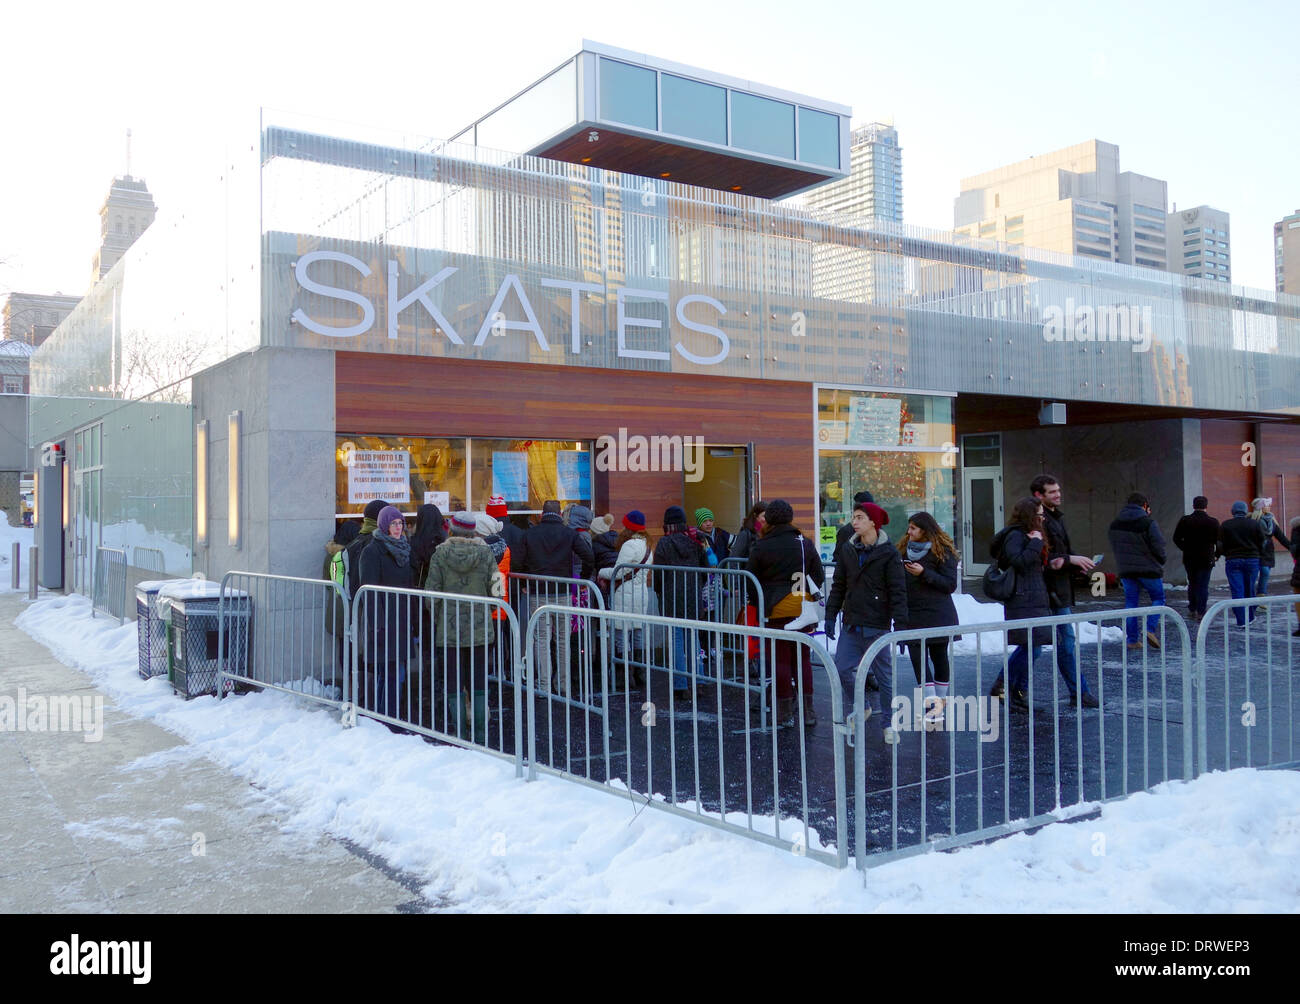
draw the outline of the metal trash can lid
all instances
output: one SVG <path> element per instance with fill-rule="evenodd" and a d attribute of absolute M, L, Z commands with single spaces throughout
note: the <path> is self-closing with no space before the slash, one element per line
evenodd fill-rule
<path fill-rule="evenodd" d="M 195 600 L 219 600 L 223 594 L 220 583 L 212 580 L 189 578 L 171 581 L 159 589 L 157 602 L 160 613 L 166 620 L 170 620 L 170 613 L 173 603 L 183 609 L 186 601 Z M 227 587 L 224 593 L 224 597 L 248 598 L 247 592 Z"/>

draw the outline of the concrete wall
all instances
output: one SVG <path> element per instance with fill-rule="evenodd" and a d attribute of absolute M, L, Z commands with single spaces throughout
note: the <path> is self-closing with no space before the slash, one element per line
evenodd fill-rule
<path fill-rule="evenodd" d="M 1191 499 L 1199 492 L 1201 463 L 1199 421 L 1172 419 L 1147 422 L 1072 427 L 1068 426 L 1006 432 L 1002 434 L 1005 505 L 1008 515 L 1017 500 L 1029 494 L 1029 483 L 1042 472 L 1060 477 L 1063 493 L 1062 507 L 1076 554 L 1107 554 L 1102 570 L 1116 573 L 1106 531 L 1130 492 L 1140 491 L 1150 499 L 1153 514 L 1168 543 L 1169 552 L 1163 579 L 1170 584 L 1186 584 L 1180 553 L 1170 540 L 1178 520 L 1191 509 Z"/>
<path fill-rule="evenodd" d="M 217 581 L 230 569 L 318 579 L 324 556 L 324 544 L 334 533 L 335 413 L 334 353 L 316 350 L 263 347 L 216 365 L 193 377 L 194 421 L 209 421 L 208 499 L 209 518 L 207 543 L 195 542 L 195 570 Z M 237 409 L 242 412 L 242 490 L 243 540 L 238 550 L 228 542 L 228 415 Z"/>

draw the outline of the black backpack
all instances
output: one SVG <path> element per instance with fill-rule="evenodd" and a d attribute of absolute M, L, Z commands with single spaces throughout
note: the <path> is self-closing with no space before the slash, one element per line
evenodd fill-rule
<path fill-rule="evenodd" d="M 987 598 L 1004 604 L 1014 597 L 1016 589 L 1016 573 L 1014 568 L 1002 569 L 1000 556 L 1002 543 L 1008 530 L 1004 529 L 995 536 L 990 549 L 993 554 L 1000 555 L 986 569 L 982 578 L 982 590 Z"/>

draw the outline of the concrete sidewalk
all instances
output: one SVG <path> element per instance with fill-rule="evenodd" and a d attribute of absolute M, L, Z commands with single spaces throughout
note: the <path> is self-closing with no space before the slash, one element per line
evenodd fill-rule
<path fill-rule="evenodd" d="M 5 810 L 0 829 L 0 912 L 151 913 L 176 912 L 403 912 L 429 909 L 413 882 L 333 839 L 282 832 L 275 802 L 210 761 L 172 733 L 121 712 L 105 697 L 102 741 L 85 743 L 83 733 L 0 730 L 0 803 Z M 34 695 L 103 696 L 83 673 L 66 666 L 12 623 L 27 604 L 19 594 L 0 593 L 0 694 L 16 699 L 19 686 Z"/>

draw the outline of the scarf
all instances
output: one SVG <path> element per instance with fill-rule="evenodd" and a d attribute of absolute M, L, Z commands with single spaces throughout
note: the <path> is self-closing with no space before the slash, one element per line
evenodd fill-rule
<path fill-rule="evenodd" d="M 364 517 L 361 529 L 358 534 L 371 534 L 378 528 L 377 519 L 370 517 Z"/>
<path fill-rule="evenodd" d="M 408 567 L 410 561 L 411 547 L 409 539 L 405 536 L 394 538 L 388 534 L 382 534 L 376 531 L 372 537 L 380 543 L 400 568 Z"/>
<path fill-rule="evenodd" d="M 932 542 L 928 541 L 917 543 L 909 539 L 906 546 L 908 560 L 912 562 L 920 562 L 927 553 L 931 550 Z"/>
<path fill-rule="evenodd" d="M 1266 537 L 1270 537 L 1273 533 L 1275 528 L 1274 516 L 1270 513 L 1262 513 L 1259 518 L 1259 521 Z"/>

